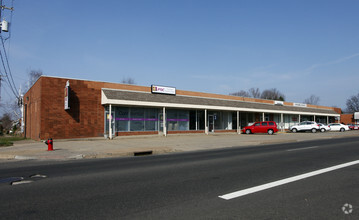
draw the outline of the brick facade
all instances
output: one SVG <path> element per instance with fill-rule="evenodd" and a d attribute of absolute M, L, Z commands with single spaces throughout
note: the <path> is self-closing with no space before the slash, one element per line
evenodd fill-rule
<path fill-rule="evenodd" d="M 101 103 L 101 89 L 103 88 L 136 91 L 146 92 L 151 93 L 151 87 L 101 82 L 41 76 L 37 81 L 24 96 L 25 130 L 25 137 L 37 140 L 43 140 L 48 138 L 59 139 L 94 137 L 99 137 L 104 135 L 104 126 L 105 108 Z M 215 94 L 177 90 L 178 95 L 188 96 L 241 101 L 274 104 L 274 101 Z M 65 96 L 64 91 L 67 80 L 69 81 L 71 90 L 70 93 L 69 110 L 64 110 L 64 100 Z M 341 110 L 330 107 L 320 106 L 307 106 L 313 108 L 334 110 L 338 112 Z M 293 103 L 287 102 L 283 104 L 287 106 L 293 106 Z M 121 135 L 129 135 L 129 133 L 124 133 Z"/>
<path fill-rule="evenodd" d="M 37 140 L 43 140 L 48 138 L 61 139 L 91 137 L 96 137 L 103 136 L 104 132 L 104 114 L 105 108 L 101 104 L 101 88 L 108 88 L 130 90 L 150 92 L 150 88 L 146 87 L 111 83 L 67 79 L 42 76 L 31 88 L 24 96 L 25 119 L 25 137 Z M 64 91 L 66 83 L 69 80 L 71 89 L 70 94 L 70 110 L 64 110 Z"/>
<path fill-rule="evenodd" d="M 355 120 L 354 119 L 354 115 L 352 114 L 342 114 L 340 120 L 341 123 L 346 124 L 356 124 Z"/>

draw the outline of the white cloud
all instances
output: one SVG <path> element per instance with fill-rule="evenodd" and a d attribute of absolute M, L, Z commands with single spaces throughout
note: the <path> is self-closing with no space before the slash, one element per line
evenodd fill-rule
<path fill-rule="evenodd" d="M 355 53 L 357 54 L 352 54 L 352 55 L 340 58 L 333 61 L 328 62 L 326 63 L 322 63 L 314 64 L 305 70 L 305 72 L 309 73 L 315 69 L 319 68 L 320 67 L 332 65 L 342 63 L 346 61 L 359 56 L 359 53 Z"/>

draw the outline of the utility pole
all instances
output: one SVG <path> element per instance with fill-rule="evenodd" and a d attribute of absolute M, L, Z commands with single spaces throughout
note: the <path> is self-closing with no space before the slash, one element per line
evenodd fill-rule
<path fill-rule="evenodd" d="M 24 119 L 24 112 L 23 99 L 23 95 L 21 90 L 21 86 L 20 85 L 19 94 L 19 98 L 18 103 L 20 108 L 21 114 L 21 133 L 24 133 L 24 126 L 25 128 Z"/>
<path fill-rule="evenodd" d="M 6 18 L 2 19 L 2 11 L 6 9 L 7 10 L 14 11 L 14 8 L 12 7 L 7 7 L 4 5 L 3 4 L 3 0 L 0 0 L 0 18 L 1 26 L 0 33 L 1 31 L 6 32 L 10 31 L 9 30 L 9 22 L 4 19 Z"/>
<path fill-rule="evenodd" d="M 0 103 L 1 101 L 1 90 L 2 88 L 1 87 L 2 75 L 0 73 Z"/>

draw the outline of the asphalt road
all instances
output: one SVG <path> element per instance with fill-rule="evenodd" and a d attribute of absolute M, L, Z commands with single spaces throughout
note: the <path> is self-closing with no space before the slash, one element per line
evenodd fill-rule
<path fill-rule="evenodd" d="M 342 164 L 359 160 L 359 138 L 349 138 L 272 145 L 245 147 L 177 154 L 140 157 L 59 162 L 28 161 L 3 163 L 0 168 L 0 219 L 359 219 L 359 164 L 356 164 L 246 195 L 227 200 L 220 197 L 227 194 Z M 32 182 L 26 184 L 10 185 L 10 177 L 21 177 Z M 46 174 L 47 178 L 29 178 L 33 174 Z"/>

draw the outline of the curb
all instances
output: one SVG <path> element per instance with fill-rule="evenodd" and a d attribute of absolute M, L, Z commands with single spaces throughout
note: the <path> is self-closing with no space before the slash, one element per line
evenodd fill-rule
<path fill-rule="evenodd" d="M 6 160 L 10 160 L 15 158 L 17 156 L 13 155 L 0 155 L 0 161 L 2 159 Z"/>
<path fill-rule="evenodd" d="M 67 159 L 81 159 L 86 158 L 86 155 L 80 154 L 79 155 L 75 155 L 67 157 Z"/>
<path fill-rule="evenodd" d="M 38 159 L 37 157 L 28 156 L 24 156 L 16 155 L 16 157 L 15 155 L 13 159 L 18 160 L 25 160 Z"/>

